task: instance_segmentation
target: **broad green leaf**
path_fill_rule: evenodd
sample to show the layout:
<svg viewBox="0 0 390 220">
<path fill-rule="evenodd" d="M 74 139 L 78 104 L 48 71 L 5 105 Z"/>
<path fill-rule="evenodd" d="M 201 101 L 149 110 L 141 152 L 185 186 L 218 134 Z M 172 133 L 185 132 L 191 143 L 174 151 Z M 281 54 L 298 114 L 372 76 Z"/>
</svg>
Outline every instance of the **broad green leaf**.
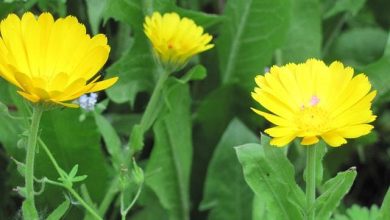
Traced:
<svg viewBox="0 0 390 220">
<path fill-rule="evenodd" d="M 175 7 L 174 11 L 176 11 L 179 15 L 183 17 L 187 17 L 193 19 L 197 25 L 201 26 L 206 29 L 209 28 L 213 27 L 213 28 L 218 24 L 220 24 L 223 20 L 224 19 L 220 16 L 215 14 L 209 14 L 199 11 L 190 10 L 178 7 Z"/>
<path fill-rule="evenodd" d="M 235 152 L 233 147 L 239 145 L 249 142 L 258 142 L 259 140 L 257 136 L 252 133 L 242 122 L 237 119 L 233 119 L 223 135 L 214 152 L 213 157 L 210 162 L 207 174 L 203 199 L 199 208 L 202 210 L 210 209 L 208 217 L 209 220 L 225 220 L 250 219 L 252 214 L 252 208 L 249 204 L 253 201 L 253 193 L 247 185 L 242 175 L 242 169 L 240 165 L 236 160 Z M 232 176 L 236 179 L 232 182 Z"/>
<path fill-rule="evenodd" d="M 102 20 L 103 13 L 105 9 L 107 1 L 108 0 L 86 0 L 87 9 L 88 19 L 89 17 L 89 22 L 91 26 L 92 34 L 96 35 L 99 31 L 99 27 Z"/>
<path fill-rule="evenodd" d="M 253 210 L 252 215 L 252 220 L 263 220 L 268 219 L 267 216 L 267 212 L 266 207 L 267 201 L 264 200 L 259 197 L 260 196 L 255 195 L 253 199 L 252 210 Z"/>
<path fill-rule="evenodd" d="M 380 28 L 366 28 L 355 28 L 342 32 L 335 41 L 332 45 L 329 52 L 329 57 L 333 60 L 342 60 L 344 64 L 350 65 L 356 67 L 363 66 L 371 63 L 377 60 L 382 56 L 383 52 L 383 48 L 385 47 L 387 38 L 387 33 Z"/>
<path fill-rule="evenodd" d="M 167 211 L 162 207 L 159 200 L 154 193 L 150 188 L 146 186 L 143 189 L 139 199 L 136 203 L 142 206 L 142 210 L 138 211 L 133 215 L 129 218 L 132 220 L 167 220 L 169 219 Z"/>
<path fill-rule="evenodd" d="M 390 186 L 383 200 L 380 211 L 380 216 L 381 218 L 379 219 L 383 220 L 390 219 Z"/>
<path fill-rule="evenodd" d="M 88 188 L 94 202 L 98 203 L 102 199 L 103 195 L 108 183 L 101 180 L 107 180 L 109 168 L 101 148 L 100 143 L 101 138 L 97 128 L 93 117 L 87 117 L 82 123 L 78 119 L 80 111 L 76 109 L 62 109 L 44 112 L 40 128 L 40 135 L 42 140 L 46 144 L 61 167 L 67 171 L 71 170 L 74 165 L 78 164 L 78 173 L 88 175 L 88 177 L 84 182 Z M 44 151 L 40 150 L 36 157 L 36 177 L 46 176 L 51 179 L 57 179 L 58 175 Z M 47 204 L 59 204 L 63 190 L 64 189 L 56 187 L 48 187 L 42 196 L 38 197 L 39 201 L 47 206 Z"/>
<path fill-rule="evenodd" d="M 58 220 L 62 219 L 63 216 L 69 208 L 70 206 L 70 202 L 67 200 L 66 200 L 58 206 L 46 219 L 47 220 Z"/>
<path fill-rule="evenodd" d="M 176 1 L 172 0 L 143 0 L 144 15 L 149 15 L 156 11 L 162 13 L 176 12 L 182 17 L 186 17 L 190 18 L 195 21 L 196 24 L 201 26 L 206 29 L 214 26 L 222 21 L 221 16 L 215 14 L 211 14 L 205 13 L 201 11 L 195 10 L 190 10 L 186 7 L 184 8 L 176 6 Z"/>
<path fill-rule="evenodd" d="M 123 22 L 129 25 L 133 28 L 142 29 L 143 20 L 144 20 L 142 8 L 142 1 L 144 0 L 107 0 L 106 6 L 103 15 L 105 22 L 110 18 Z"/>
<path fill-rule="evenodd" d="M 282 60 L 278 61 L 283 63 L 292 62 L 303 62 L 309 58 L 320 58 L 321 54 L 321 44 L 322 40 L 321 29 L 322 24 L 320 8 L 320 4 L 319 0 L 291 0 L 291 6 L 292 14 L 286 40 L 282 48 L 281 52 L 281 56 Z"/>
<path fill-rule="evenodd" d="M 263 71 L 264 67 L 270 63 L 274 50 L 282 44 L 288 28 L 288 24 L 290 16 L 290 0 L 264 0 L 260 1 L 254 0 L 241 1 L 231 0 L 226 3 L 224 14 L 225 19 L 221 27 L 219 37 L 216 44 L 216 48 L 218 49 L 219 61 L 222 83 L 227 84 L 234 83 L 238 84 L 249 91 L 253 89 L 255 75 Z"/>
<path fill-rule="evenodd" d="M 202 200 L 203 188 L 205 181 L 208 163 L 211 159 L 213 152 L 226 128 L 235 115 L 237 109 L 236 107 L 237 99 L 233 98 L 237 92 L 233 86 L 222 86 L 212 92 L 202 100 L 194 115 L 194 131 L 193 129 L 194 152 L 191 181 L 192 181 L 191 192 L 192 199 L 198 203 Z M 206 81 L 213 76 L 209 75 L 206 79 Z"/>
<path fill-rule="evenodd" d="M 148 42 L 143 33 L 139 33 L 135 35 L 133 44 L 127 53 L 120 59 L 107 69 L 108 76 L 106 77 L 119 76 L 118 82 L 112 87 L 106 91 L 110 99 L 117 103 L 129 102 L 133 106 L 137 93 L 144 91 L 151 91 L 154 85 L 154 77 L 155 65 L 153 57 L 150 50 Z"/>
<path fill-rule="evenodd" d="M 153 126 L 153 130 L 155 137 L 154 146 L 150 158 L 146 167 L 146 183 L 156 194 L 162 205 L 168 212 L 171 220 L 189 220 L 189 179 L 192 156 L 191 121 L 190 112 L 190 98 L 188 85 L 174 82 L 170 86 L 165 98 L 169 105 L 174 107 L 170 109 L 166 108 L 167 114 L 159 119 Z"/>
<path fill-rule="evenodd" d="M 367 0 L 336 0 L 338 1 L 333 1 L 334 3 L 332 7 L 327 11 L 326 12 L 323 17 L 326 19 L 335 15 L 341 12 L 348 12 L 352 14 L 353 16 L 357 14 L 363 7 L 366 1 Z"/>
<path fill-rule="evenodd" d="M 144 13 L 145 15 L 149 15 L 156 11 L 161 13 L 172 12 L 174 7 L 175 7 L 175 1 L 173 0 L 143 0 L 143 5 Z"/>
<path fill-rule="evenodd" d="M 390 89 L 390 76 L 388 73 L 388 71 L 390 67 L 390 35 L 388 35 L 387 42 L 385 48 L 384 55 L 377 61 L 362 68 L 362 72 L 364 72 L 368 77 L 373 86 L 377 91 L 377 97 L 379 98 L 383 98 L 381 97 L 385 95 L 388 97 L 383 97 L 384 98 L 389 98 L 389 95 L 386 94 L 387 93 L 389 93 Z"/>
<path fill-rule="evenodd" d="M 323 188 L 323 192 L 317 199 L 315 203 L 316 219 L 322 220 L 326 220 L 330 218 L 334 210 L 336 209 L 343 198 L 349 191 L 356 177 L 357 173 L 354 167 L 343 172 L 339 172 L 336 177 L 329 180 L 324 184 Z"/>
<path fill-rule="evenodd" d="M 273 147 L 269 145 L 269 138 L 265 136 L 262 136 L 261 145 L 257 144 L 248 144 L 236 147 L 237 156 L 243 168 L 245 180 L 259 198 L 265 200 L 267 205 L 267 217 L 270 219 L 284 219 L 288 220 L 303 219 L 303 209 L 305 201 L 305 197 L 304 194 L 295 181 L 294 172 L 294 168 L 287 158 L 284 154 L 282 149 Z"/>
<path fill-rule="evenodd" d="M 94 116 L 96 124 L 103 138 L 106 145 L 106 148 L 112 159 L 114 166 L 118 169 L 124 160 L 121 145 L 122 147 L 121 141 L 119 137 L 111 123 L 102 115 L 95 112 L 94 111 Z"/>
</svg>

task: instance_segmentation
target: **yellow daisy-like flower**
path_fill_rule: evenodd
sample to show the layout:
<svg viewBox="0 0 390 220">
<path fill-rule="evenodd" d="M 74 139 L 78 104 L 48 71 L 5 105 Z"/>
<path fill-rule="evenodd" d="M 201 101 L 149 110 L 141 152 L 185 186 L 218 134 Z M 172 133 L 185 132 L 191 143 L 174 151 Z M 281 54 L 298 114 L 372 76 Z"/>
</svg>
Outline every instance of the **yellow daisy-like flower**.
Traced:
<svg viewBox="0 0 390 220">
<path fill-rule="evenodd" d="M 275 126 L 264 131 L 272 137 L 271 145 L 280 146 L 284 146 L 296 138 L 302 138 L 301 145 L 311 145 L 317 143 L 321 137 L 328 145 L 336 147 L 346 143 L 346 138 L 356 138 L 369 133 L 374 128 L 369 123 L 375 120 L 376 116 L 370 111 L 372 101 L 376 95 L 376 91 L 371 91 L 371 85 L 367 77 L 363 74 L 354 75 L 354 70 L 350 67 L 344 67 L 342 63 L 338 62 L 333 62 L 329 67 L 321 61 L 313 59 L 309 59 L 305 63 L 297 64 L 288 64 L 282 67 L 274 66 L 264 76 L 260 75 L 255 78 L 257 86 L 251 96 L 271 113 L 253 109 L 258 114 L 277 126 Z"/>
<path fill-rule="evenodd" d="M 55 103 L 70 107 L 77 107 L 77 104 L 65 103 L 79 97 L 83 94 L 102 90 L 111 86 L 117 81 L 117 77 L 102 81 L 96 82 L 100 77 L 95 74 L 100 70 L 107 60 L 110 48 L 107 44 L 107 39 L 104 34 L 99 34 L 91 38 L 86 32 L 85 26 L 79 23 L 76 17 L 70 16 L 56 20 L 55 21 L 50 13 L 42 13 L 39 17 L 35 17 L 32 13 L 28 12 L 23 15 L 21 19 L 16 14 L 11 14 L 5 19 L 1 21 L 0 26 L 1 35 L 0 40 L 0 76 L 19 88 L 18 93 L 30 101 L 34 103 L 42 102 L 47 103 Z"/>
<path fill-rule="evenodd" d="M 197 54 L 212 48 L 214 44 L 209 44 L 212 39 L 212 36 L 204 32 L 203 28 L 196 25 L 194 21 L 185 17 L 181 19 L 177 13 L 167 13 L 162 16 L 159 12 L 155 12 L 149 17 L 148 15 L 145 19 L 144 28 L 144 32 L 151 42 L 157 56 L 164 66 L 173 69 L 178 69 L 184 66 L 191 57 Z"/>
</svg>

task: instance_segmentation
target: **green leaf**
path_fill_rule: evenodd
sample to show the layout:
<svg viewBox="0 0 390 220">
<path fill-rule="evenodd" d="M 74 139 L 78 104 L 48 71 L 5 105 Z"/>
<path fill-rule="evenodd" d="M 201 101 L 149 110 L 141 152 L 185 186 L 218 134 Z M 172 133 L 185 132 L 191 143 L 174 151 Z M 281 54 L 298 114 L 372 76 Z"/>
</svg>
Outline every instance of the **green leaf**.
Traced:
<svg viewBox="0 0 390 220">
<path fill-rule="evenodd" d="M 354 204 L 354 205 L 346 210 L 346 215 L 336 214 L 335 217 L 331 219 L 334 220 L 381 220 L 378 207 L 375 205 L 374 205 L 369 209 L 366 207 L 361 207 L 357 205 Z"/>
<path fill-rule="evenodd" d="M 207 71 L 204 66 L 200 65 L 196 65 L 187 72 L 184 76 L 180 78 L 180 80 L 182 83 L 186 83 L 192 80 L 200 80 L 204 79 L 207 75 Z"/>
<path fill-rule="evenodd" d="M 192 156 L 191 123 L 190 110 L 190 97 L 188 85 L 172 81 L 169 89 L 170 93 L 166 95 L 166 99 L 174 108 L 171 109 L 165 108 L 168 112 L 154 124 L 153 129 L 155 137 L 155 143 L 148 163 L 146 167 L 146 185 L 150 187 L 156 194 L 160 201 L 162 206 L 168 211 L 171 220 L 189 220 L 189 179 Z"/>
<path fill-rule="evenodd" d="M 72 182 L 80 182 L 85 180 L 86 178 L 87 180 L 88 175 L 80 175 L 82 176 L 77 176 L 73 178 L 72 177 Z"/>
<path fill-rule="evenodd" d="M 154 85 L 154 81 L 155 63 L 149 47 L 148 41 L 143 33 L 135 33 L 134 41 L 129 51 L 116 62 L 107 69 L 107 77 L 119 76 L 118 82 L 112 87 L 106 91 L 111 100 L 117 103 L 122 103 L 129 102 L 133 106 L 137 93 L 144 91 L 151 91 Z"/>
<path fill-rule="evenodd" d="M 258 72 L 263 70 L 266 65 L 268 65 L 271 60 L 274 50 L 281 45 L 287 32 L 290 15 L 290 0 L 264 0 L 260 1 L 254 0 L 241 1 L 231 0 L 226 4 L 224 14 L 225 20 L 221 27 L 220 34 L 216 44 L 218 51 L 222 84 L 237 83 L 249 91 L 253 89 L 254 81 L 253 79 Z"/>
<path fill-rule="evenodd" d="M 24 163 L 20 162 L 13 158 L 11 158 L 15 163 L 17 167 L 17 169 L 19 173 L 22 177 L 25 177 L 26 169 L 26 165 Z"/>
<path fill-rule="evenodd" d="M 380 28 L 366 27 L 364 28 L 355 28 L 342 32 L 332 45 L 330 49 L 330 53 L 329 55 L 332 60 L 342 60 L 344 64 L 347 64 L 356 67 L 366 65 L 371 63 L 377 60 L 382 56 L 383 52 L 383 48 L 385 47 L 387 38 L 387 33 Z"/>
<path fill-rule="evenodd" d="M 111 123 L 102 115 L 96 112 L 94 112 L 94 116 L 96 124 L 99 130 L 103 137 L 106 147 L 107 150 L 110 155 L 114 165 L 118 170 L 124 159 L 121 147 L 122 146 L 121 141 L 117 133 Z"/>
<path fill-rule="evenodd" d="M 357 175 L 356 168 L 352 167 L 346 171 L 337 173 L 337 176 L 329 180 L 324 184 L 323 188 L 323 192 L 317 199 L 315 203 L 316 219 L 322 220 L 326 220 L 330 218 L 333 212 L 338 206 L 342 199 L 347 194 L 351 187 Z"/>
<path fill-rule="evenodd" d="M 178 7 L 175 7 L 174 10 L 175 11 L 182 17 L 187 17 L 193 19 L 197 25 L 201 26 L 205 29 L 213 27 L 213 28 L 217 25 L 221 23 L 223 20 L 224 19 L 220 16 L 215 14 L 209 14 L 199 11 L 190 10 Z"/>
<path fill-rule="evenodd" d="M 264 200 L 259 197 L 260 196 L 255 195 L 253 199 L 252 209 L 253 211 L 252 216 L 252 220 L 260 220 L 269 219 L 267 216 L 267 212 L 266 207 L 267 201 Z"/>
<path fill-rule="evenodd" d="M 387 40 L 387 42 L 385 48 L 384 55 L 377 61 L 362 68 L 362 72 L 364 72 L 368 77 L 373 86 L 377 91 L 377 97 L 380 98 L 390 91 L 390 76 L 388 73 L 388 71 L 390 67 L 390 35 L 389 33 Z M 384 97 L 386 98 L 390 97 L 387 95 L 389 97 Z"/>
<path fill-rule="evenodd" d="M 66 212 L 69 208 L 70 206 L 70 202 L 67 200 L 66 200 L 58 206 L 46 219 L 47 220 L 58 220 L 62 219 L 62 218 Z"/>
<path fill-rule="evenodd" d="M 144 19 L 142 9 L 142 1 L 144 0 L 107 0 L 106 6 L 104 11 L 103 14 L 104 20 L 105 22 L 110 18 L 123 22 L 129 25 L 133 28 L 141 29 L 142 27 L 143 21 Z"/>
<path fill-rule="evenodd" d="M 132 128 L 130 136 L 130 142 L 131 150 L 135 152 L 137 152 L 141 150 L 144 145 L 144 129 L 141 125 L 137 124 Z"/>
<path fill-rule="evenodd" d="M 253 201 L 253 193 L 247 185 L 242 175 L 242 169 L 240 165 L 236 160 L 236 156 L 233 146 L 235 146 L 249 142 L 255 142 L 259 141 L 258 137 L 251 132 L 242 122 L 237 119 L 233 119 L 223 135 L 214 152 L 213 157 L 210 162 L 207 174 L 204 192 L 203 200 L 200 205 L 201 210 L 211 209 L 208 216 L 208 220 L 225 220 L 250 219 L 252 215 L 252 208 L 249 204 Z M 235 181 L 232 181 L 232 176 L 234 176 Z"/>
<path fill-rule="evenodd" d="M 282 149 L 273 147 L 269 145 L 269 138 L 263 135 L 262 138 L 261 145 L 257 144 L 248 144 L 236 147 L 238 158 L 243 168 L 245 179 L 248 184 L 260 199 L 267 201 L 267 216 L 270 219 L 284 219 L 288 220 L 303 219 L 303 212 L 305 200 L 305 195 L 296 183 L 294 175 L 294 168 L 293 166 L 284 154 Z"/>
<path fill-rule="evenodd" d="M 367 0 L 336 0 L 338 1 L 333 1 L 334 3 L 332 7 L 327 11 L 326 12 L 323 17 L 326 19 L 335 15 L 341 12 L 348 12 L 352 14 L 353 16 L 357 14 L 363 7 L 366 1 Z"/>
<path fill-rule="evenodd" d="M 380 216 L 381 218 L 379 219 L 383 220 L 390 219 L 390 186 L 385 196 L 381 206 L 380 212 Z"/>
<path fill-rule="evenodd" d="M 99 27 L 102 20 L 104 10 L 105 10 L 107 2 L 107 0 L 86 0 L 87 9 L 87 13 L 89 21 L 91 28 L 93 36 L 94 35 L 98 34 L 99 30 Z"/>
<path fill-rule="evenodd" d="M 321 6 L 319 0 L 291 0 L 291 6 L 292 14 L 289 28 L 286 40 L 282 48 L 281 54 L 282 58 L 281 63 L 292 62 L 303 62 L 307 59 L 312 57 L 316 58 L 320 58 L 321 54 L 322 41 L 321 28 L 322 24 L 321 13 Z"/>
<path fill-rule="evenodd" d="M 208 163 L 211 159 L 214 150 L 227 127 L 236 114 L 237 105 L 236 104 L 239 99 L 233 98 L 239 92 L 232 86 L 222 86 L 212 92 L 203 99 L 196 111 L 194 115 L 194 128 L 193 132 L 194 150 L 194 155 L 191 178 L 192 184 L 191 191 L 193 200 L 199 202 L 203 199 L 202 195 L 204 192 L 203 186 L 205 181 Z M 205 80 L 207 81 L 211 75 Z M 218 110 L 223 109 L 222 112 Z"/>
<path fill-rule="evenodd" d="M 67 171 L 71 170 L 76 171 L 74 165 L 78 163 L 78 173 L 87 174 L 88 178 L 84 182 L 88 188 L 94 202 L 99 202 L 104 195 L 102 195 L 109 183 L 101 180 L 107 180 L 110 169 L 101 148 L 101 137 L 93 117 L 89 116 L 81 123 L 78 118 L 81 111 L 74 109 L 61 109 L 44 112 L 40 128 L 40 134 L 41 138 L 50 150 L 60 166 Z M 57 179 L 58 175 L 46 154 L 43 151 L 36 155 L 36 166 L 35 175 L 38 177 L 45 176 L 51 179 Z M 36 199 L 41 203 L 50 208 L 50 204 L 57 204 L 62 201 L 60 196 L 63 192 L 63 188 L 53 187 L 48 187 L 43 194 Z"/>
<path fill-rule="evenodd" d="M 68 177 L 71 179 L 76 176 L 76 175 L 78 171 L 78 164 L 77 164 L 75 165 L 74 165 L 69 174 Z"/>
<path fill-rule="evenodd" d="M 138 211 L 131 216 L 132 220 L 167 220 L 169 219 L 167 211 L 163 208 L 159 201 L 159 200 L 154 193 L 148 186 L 144 187 L 140 197 L 137 203 L 142 206 L 142 209 Z"/>
</svg>

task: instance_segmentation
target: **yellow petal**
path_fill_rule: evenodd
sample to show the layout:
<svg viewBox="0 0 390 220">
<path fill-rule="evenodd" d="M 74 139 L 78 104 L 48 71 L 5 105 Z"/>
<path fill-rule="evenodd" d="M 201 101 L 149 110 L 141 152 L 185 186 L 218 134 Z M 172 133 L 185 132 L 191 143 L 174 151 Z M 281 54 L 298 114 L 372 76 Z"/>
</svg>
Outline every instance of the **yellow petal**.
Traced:
<svg viewBox="0 0 390 220">
<path fill-rule="evenodd" d="M 78 104 L 72 103 L 67 103 L 63 102 L 53 101 L 54 103 L 65 106 L 66 107 L 73 108 L 77 108 L 80 106 Z"/>
<path fill-rule="evenodd" d="M 332 147 L 338 147 L 342 145 L 343 144 L 347 143 L 346 139 L 339 135 L 338 133 L 334 132 L 330 132 L 328 133 L 322 134 L 321 136 L 326 143 Z"/>
<path fill-rule="evenodd" d="M 356 138 L 367 134 L 371 132 L 371 131 L 374 127 L 372 125 L 366 124 L 361 124 L 359 125 L 355 125 L 342 128 L 338 129 L 337 132 L 338 133 L 342 136 L 346 138 Z"/>
<path fill-rule="evenodd" d="M 35 95 L 30 94 L 22 91 L 17 91 L 19 94 L 28 100 L 35 103 L 36 102 L 37 102 L 41 99 Z"/>
<path fill-rule="evenodd" d="M 276 125 L 288 127 L 288 126 L 292 126 L 292 123 L 286 119 L 282 118 L 283 117 L 278 116 L 268 113 L 252 108 L 251 108 L 254 112 L 262 116 L 266 119 L 272 123 Z"/>
<path fill-rule="evenodd" d="M 112 78 L 94 83 L 92 88 L 88 91 L 89 93 L 103 90 L 110 87 L 114 84 L 116 83 L 119 78 L 118 77 L 114 77 Z"/>
<path fill-rule="evenodd" d="M 271 136 L 272 137 L 277 137 L 290 136 L 294 134 L 295 134 L 295 132 L 294 128 L 289 127 L 285 127 L 277 126 L 265 130 L 264 132 Z"/>
<path fill-rule="evenodd" d="M 306 136 L 308 137 L 304 137 L 301 142 L 302 145 L 311 145 L 315 144 L 320 140 L 315 136 Z"/>
<path fill-rule="evenodd" d="M 292 135 L 293 136 L 288 136 L 272 138 L 270 144 L 271 145 L 279 147 L 283 147 L 285 146 L 293 140 L 296 136 Z"/>
</svg>

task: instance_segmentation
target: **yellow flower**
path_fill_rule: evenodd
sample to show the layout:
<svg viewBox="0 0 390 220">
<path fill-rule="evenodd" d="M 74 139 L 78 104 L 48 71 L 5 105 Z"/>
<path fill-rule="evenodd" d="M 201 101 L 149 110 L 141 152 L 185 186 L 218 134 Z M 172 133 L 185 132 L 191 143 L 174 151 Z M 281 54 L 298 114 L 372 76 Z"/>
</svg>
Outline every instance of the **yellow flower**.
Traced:
<svg viewBox="0 0 390 220">
<path fill-rule="evenodd" d="M 76 17 L 70 16 L 56 20 L 55 21 L 50 13 L 42 13 L 39 17 L 35 17 L 32 13 L 28 12 L 23 15 L 21 19 L 16 14 L 11 14 L 1 22 L 0 27 L 1 32 L 0 45 L 0 76 L 19 88 L 18 93 L 31 102 L 57 103 L 69 107 L 76 107 L 78 105 L 64 102 L 73 100 L 84 94 L 102 90 L 111 86 L 117 81 L 117 77 L 102 81 L 96 82 L 101 77 L 96 73 L 100 70 L 107 60 L 110 48 L 107 44 L 107 39 L 104 34 L 99 34 L 91 38 L 86 32 L 85 26 L 79 23 Z"/>
<path fill-rule="evenodd" d="M 272 137 L 271 144 L 278 146 L 284 146 L 296 138 L 302 138 L 301 145 L 311 145 L 317 143 L 321 137 L 328 145 L 336 147 L 346 143 L 346 138 L 356 138 L 369 133 L 374 128 L 369 123 L 375 120 L 376 116 L 370 111 L 372 101 L 376 95 L 376 91 L 371 91 L 371 85 L 367 77 L 363 74 L 359 74 L 353 77 L 354 71 L 351 67 L 344 67 L 342 63 L 338 62 L 333 62 L 329 67 L 321 61 L 313 59 L 309 59 L 305 63 L 297 64 L 290 64 L 280 67 L 276 66 L 272 67 L 270 71 L 263 76 L 259 75 L 255 79 L 257 86 L 251 96 L 271 113 L 253 109 L 258 114 L 277 126 L 275 126 L 264 131 Z"/>
<path fill-rule="evenodd" d="M 196 25 L 194 21 L 185 17 L 181 19 L 177 13 L 167 13 L 162 16 L 159 12 L 154 12 L 150 17 L 145 17 L 144 32 L 151 42 L 157 56 L 166 68 L 167 67 L 173 69 L 178 69 L 184 66 L 191 57 L 197 54 L 212 48 L 214 44 L 209 44 L 212 39 L 212 36 L 204 32 L 203 28 Z"/>
</svg>

